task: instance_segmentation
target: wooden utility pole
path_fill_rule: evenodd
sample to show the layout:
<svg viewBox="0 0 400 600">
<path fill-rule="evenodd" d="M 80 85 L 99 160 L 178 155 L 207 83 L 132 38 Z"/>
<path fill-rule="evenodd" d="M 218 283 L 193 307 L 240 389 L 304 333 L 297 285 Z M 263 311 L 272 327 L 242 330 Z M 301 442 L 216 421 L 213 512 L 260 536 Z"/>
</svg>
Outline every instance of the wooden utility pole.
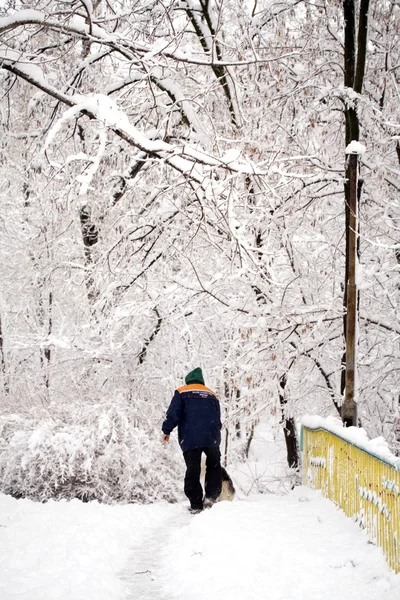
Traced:
<svg viewBox="0 0 400 600">
<path fill-rule="evenodd" d="M 357 426 L 357 349 L 358 309 L 357 276 L 358 250 L 357 246 L 358 236 L 358 210 L 361 194 L 361 184 L 358 180 L 359 156 L 365 149 L 359 144 L 360 134 L 360 127 L 358 109 L 359 97 L 362 93 L 366 64 L 368 37 L 368 17 L 370 0 L 360 0 L 359 4 L 358 27 L 358 32 L 356 26 L 356 0 L 343 0 L 344 32 L 344 84 L 346 89 L 352 90 L 355 96 L 351 101 L 345 100 L 345 131 L 347 161 L 345 186 L 346 252 L 344 306 L 344 323 L 345 349 L 342 359 L 342 368 L 341 391 L 344 396 L 344 400 L 341 411 L 342 421 L 347 426 Z"/>
<path fill-rule="evenodd" d="M 347 170 L 349 191 L 348 195 L 349 207 L 348 255 L 348 278 L 346 284 L 347 291 L 346 300 L 346 359 L 345 382 L 345 396 L 341 414 L 343 422 L 347 426 L 357 426 L 357 345 L 358 341 L 357 336 L 358 325 L 357 302 L 357 265 L 358 261 L 357 250 L 358 222 L 358 153 L 350 153 L 348 157 Z"/>
</svg>

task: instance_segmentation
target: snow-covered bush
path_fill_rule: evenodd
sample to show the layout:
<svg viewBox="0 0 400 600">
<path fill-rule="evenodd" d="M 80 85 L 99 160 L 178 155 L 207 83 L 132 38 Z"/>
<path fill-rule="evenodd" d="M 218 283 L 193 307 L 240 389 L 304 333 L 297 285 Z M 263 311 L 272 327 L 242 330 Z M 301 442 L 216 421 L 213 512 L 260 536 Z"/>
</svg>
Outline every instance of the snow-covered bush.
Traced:
<svg viewBox="0 0 400 600">
<path fill-rule="evenodd" d="M 81 409 L 69 422 L 60 419 L 30 420 L 15 416 L 4 416 L 0 418 L 0 491 L 15 497 L 23 497 L 38 501 L 79 498 L 84 501 L 95 500 L 106 503 L 121 502 L 145 503 L 163 499 L 173 503 L 181 498 L 183 460 L 171 447 L 166 448 L 160 444 L 160 430 L 150 432 L 138 427 L 126 408 L 97 406 L 85 411 Z"/>
</svg>

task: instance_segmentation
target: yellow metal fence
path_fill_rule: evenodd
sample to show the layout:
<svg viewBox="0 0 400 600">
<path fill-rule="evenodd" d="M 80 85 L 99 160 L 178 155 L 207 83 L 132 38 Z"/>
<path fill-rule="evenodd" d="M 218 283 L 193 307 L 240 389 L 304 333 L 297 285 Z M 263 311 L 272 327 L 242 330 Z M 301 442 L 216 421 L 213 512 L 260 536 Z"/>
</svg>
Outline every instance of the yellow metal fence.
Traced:
<svg viewBox="0 0 400 600">
<path fill-rule="evenodd" d="M 301 445 L 303 452 L 303 484 L 315 489 L 320 489 L 323 495 L 338 504 L 347 516 L 351 517 L 362 527 L 366 529 L 371 540 L 382 548 L 387 561 L 396 573 L 400 572 L 400 473 L 397 468 L 370 453 L 343 439 L 337 435 L 321 428 L 314 429 L 302 426 Z"/>
</svg>

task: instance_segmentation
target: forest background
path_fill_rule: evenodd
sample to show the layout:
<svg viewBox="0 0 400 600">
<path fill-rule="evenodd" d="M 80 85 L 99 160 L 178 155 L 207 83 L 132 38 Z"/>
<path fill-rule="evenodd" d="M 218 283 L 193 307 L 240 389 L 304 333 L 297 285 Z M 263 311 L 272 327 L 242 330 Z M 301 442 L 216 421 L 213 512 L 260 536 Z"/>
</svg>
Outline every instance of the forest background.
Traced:
<svg viewBox="0 0 400 600">
<path fill-rule="evenodd" d="M 71 498 L 146 502 L 162 498 L 173 501 L 180 497 L 181 458 L 177 447 L 168 454 L 160 443 L 160 425 L 173 392 L 190 369 L 202 365 L 208 385 L 217 391 L 223 408 L 223 451 L 225 463 L 246 459 L 257 423 L 264 418 L 286 442 L 289 467 L 298 467 L 297 421 L 303 414 L 339 415 L 344 393 L 346 256 L 349 211 L 347 198 L 346 149 L 350 141 L 360 141 L 367 150 L 358 157 L 360 174 L 358 186 L 358 402 L 360 423 L 372 437 L 383 435 L 399 455 L 400 271 L 400 6 L 399 1 L 335 0 L 241 0 L 36 1 L 0 0 L 0 231 L 1 256 L 0 267 L 0 491 L 32 499 Z"/>
</svg>

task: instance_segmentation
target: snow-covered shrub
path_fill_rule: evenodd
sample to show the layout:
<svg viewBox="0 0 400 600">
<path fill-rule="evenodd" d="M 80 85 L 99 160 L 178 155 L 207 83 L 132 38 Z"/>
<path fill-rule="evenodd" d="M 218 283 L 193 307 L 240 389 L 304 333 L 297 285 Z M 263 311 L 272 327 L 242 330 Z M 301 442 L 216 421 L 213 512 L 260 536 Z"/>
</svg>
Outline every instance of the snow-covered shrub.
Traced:
<svg viewBox="0 0 400 600">
<path fill-rule="evenodd" d="M 62 419 L 30 420 L 15 416 L 4 416 L 0 418 L 0 491 L 15 497 L 23 497 L 38 501 L 78 498 L 85 501 L 94 500 L 107 503 L 120 502 L 145 503 L 163 499 L 172 502 L 182 499 L 182 459 L 173 447 L 163 447 L 160 442 L 160 429 L 150 432 L 138 427 L 127 408 L 106 408 L 99 406 L 86 411 L 82 410 L 69 422 L 65 422 L 65 410 Z"/>
</svg>

